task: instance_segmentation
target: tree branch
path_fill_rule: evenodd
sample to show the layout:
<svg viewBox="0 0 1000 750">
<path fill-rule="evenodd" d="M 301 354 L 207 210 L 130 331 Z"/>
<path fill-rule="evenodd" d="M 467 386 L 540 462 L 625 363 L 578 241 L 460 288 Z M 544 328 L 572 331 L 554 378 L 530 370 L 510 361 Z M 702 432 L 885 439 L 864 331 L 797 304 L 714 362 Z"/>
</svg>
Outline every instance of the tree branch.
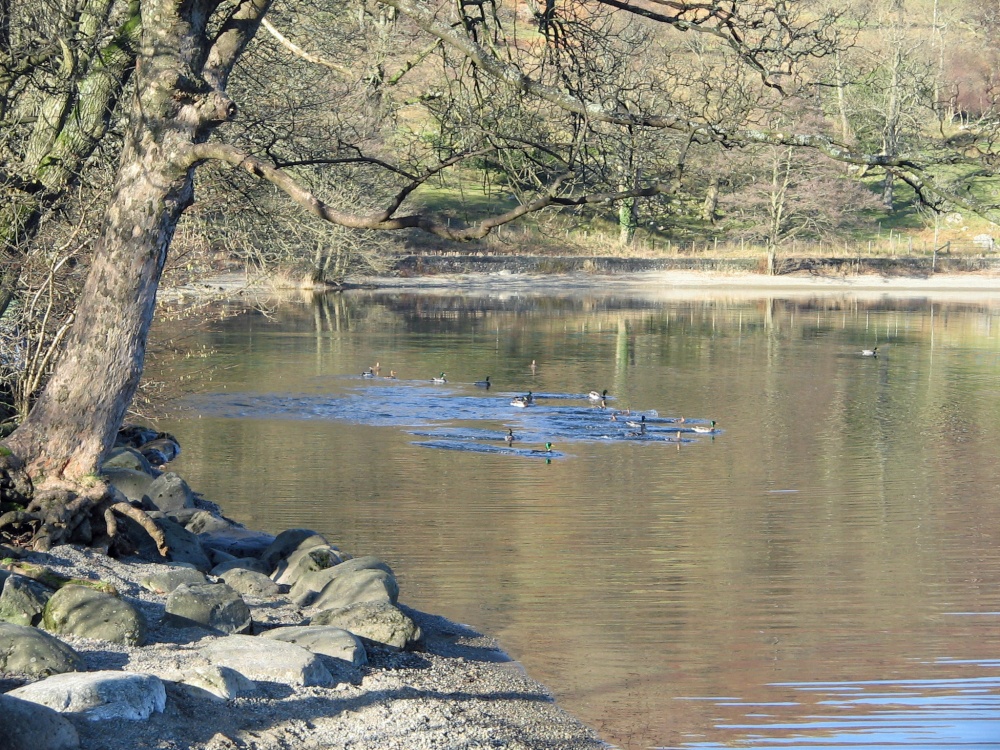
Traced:
<svg viewBox="0 0 1000 750">
<path fill-rule="evenodd" d="M 514 89 L 534 96 L 567 112 L 579 115 L 591 121 L 623 126 L 682 131 L 694 138 L 712 140 L 728 147 L 756 144 L 815 149 L 835 161 L 861 166 L 894 169 L 900 174 L 905 173 L 921 183 L 923 193 L 932 194 L 983 215 L 987 215 L 993 208 L 959 196 L 937 184 L 928 171 L 934 165 L 953 162 L 955 155 L 948 155 L 944 160 L 923 159 L 907 154 L 870 153 L 858 151 L 825 135 L 814 133 L 799 133 L 753 128 L 726 128 L 672 114 L 633 114 L 620 107 L 612 109 L 597 102 L 588 102 L 530 77 L 514 64 L 503 61 L 458 29 L 439 20 L 437 14 L 417 0 L 377 0 L 404 14 L 425 31 L 461 53 L 475 66 L 497 80 Z M 705 13 L 723 13 L 715 4 L 676 3 L 665 0 L 662 4 L 681 12 L 699 10 Z M 664 16 L 664 20 L 681 29 L 679 22 Z M 621 3 L 628 5 L 627 0 L 608 0 L 607 4 Z M 732 18 L 717 17 L 728 24 Z M 628 12 L 635 12 L 636 6 L 628 6 Z M 796 32 L 808 37 L 807 32 L 800 29 Z"/>
<path fill-rule="evenodd" d="M 282 34 L 265 18 L 260 22 L 266 30 L 284 47 L 294 55 L 308 62 L 325 67 L 334 71 L 345 78 L 350 77 L 351 73 L 349 69 L 337 63 L 320 56 L 307 52 L 298 46 Z"/>
<path fill-rule="evenodd" d="M 287 194 L 297 204 L 321 220 L 347 228 L 388 231 L 406 229 L 418 229 L 449 240 L 466 241 L 483 238 L 496 228 L 549 206 L 568 206 L 611 202 L 631 197 L 643 197 L 672 192 L 671 186 L 658 184 L 638 189 L 573 197 L 556 195 L 562 184 L 572 173 L 568 173 L 555 180 L 547 193 L 529 202 L 470 226 L 454 228 L 423 213 L 393 218 L 392 213 L 416 185 L 409 185 L 398 194 L 387 209 L 375 214 L 363 215 L 338 211 L 326 204 L 287 173 L 255 157 L 226 144 L 218 143 L 194 144 L 188 151 L 186 160 L 178 166 L 187 168 L 207 160 L 221 161 L 259 178 L 267 180 Z M 467 156 L 463 154 L 443 162 L 428 172 L 423 179 Z"/>
</svg>

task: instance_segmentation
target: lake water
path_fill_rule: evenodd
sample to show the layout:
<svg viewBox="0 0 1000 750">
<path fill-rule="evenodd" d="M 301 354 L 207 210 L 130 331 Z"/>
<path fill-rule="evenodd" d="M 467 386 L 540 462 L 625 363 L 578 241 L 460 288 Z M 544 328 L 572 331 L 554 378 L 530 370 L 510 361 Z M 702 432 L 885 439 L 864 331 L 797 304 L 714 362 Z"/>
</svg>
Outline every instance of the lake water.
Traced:
<svg viewBox="0 0 1000 750">
<path fill-rule="evenodd" d="M 155 354 L 149 373 L 190 387 L 183 409 L 161 426 L 178 437 L 185 451 L 173 468 L 229 515 L 257 529 L 314 528 L 351 553 L 381 555 L 398 573 L 402 602 L 489 632 L 569 709 L 620 748 L 771 748 L 1000 747 L 1000 297 L 978 301 L 837 294 L 764 299 L 707 291 L 652 296 L 580 288 L 566 294 L 357 292 L 251 310 L 227 307 L 206 330 L 188 330 L 181 345 L 201 353 L 179 361 Z M 157 333 L 160 348 L 187 326 L 168 322 Z M 593 389 L 610 393 L 604 408 L 585 397 Z M 533 391 L 532 407 L 511 406 L 512 398 Z M 380 378 L 360 376 L 378 361 Z M 490 390 L 473 385 L 490 375 Z M 877 358 L 859 354 L 878 345 Z M 447 384 L 429 382 L 445 371 Z"/>
</svg>

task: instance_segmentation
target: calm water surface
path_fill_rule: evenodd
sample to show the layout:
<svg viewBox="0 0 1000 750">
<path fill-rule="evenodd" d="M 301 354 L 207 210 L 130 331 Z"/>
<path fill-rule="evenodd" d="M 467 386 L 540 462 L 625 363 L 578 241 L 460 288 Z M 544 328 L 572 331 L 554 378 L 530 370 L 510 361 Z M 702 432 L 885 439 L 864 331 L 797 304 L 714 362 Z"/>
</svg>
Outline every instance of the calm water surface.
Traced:
<svg viewBox="0 0 1000 750">
<path fill-rule="evenodd" d="M 708 291 L 698 298 L 656 299 L 580 290 L 564 296 L 355 292 L 258 311 L 230 309 L 207 330 L 190 332 L 183 346 L 205 347 L 203 355 L 177 362 L 155 355 L 150 375 L 193 383 L 197 392 L 164 428 L 178 435 L 185 452 L 174 469 L 245 524 L 273 532 L 296 525 L 316 528 L 349 552 L 380 555 L 397 570 L 404 603 L 472 625 L 493 636 L 569 709 L 620 748 L 811 747 L 1000 747 L 1000 302 L 835 296 L 751 300 Z M 647 414 L 647 432 L 609 419 L 613 410 Z M 398 379 L 360 377 L 375 362 Z M 513 395 L 535 392 L 532 408 L 510 406 Z M 610 397 L 604 410 L 584 394 L 607 388 Z M 178 334 L 177 324 L 160 329 L 161 343 Z M 714 434 L 694 433 L 693 428 L 717 420 Z M 509 427 L 519 438 L 510 449 L 501 438 Z M 487 391 L 472 384 L 488 375 L 494 386 Z M 878 344 L 877 359 L 859 355 Z M 444 370 L 448 384 L 428 382 Z"/>
</svg>

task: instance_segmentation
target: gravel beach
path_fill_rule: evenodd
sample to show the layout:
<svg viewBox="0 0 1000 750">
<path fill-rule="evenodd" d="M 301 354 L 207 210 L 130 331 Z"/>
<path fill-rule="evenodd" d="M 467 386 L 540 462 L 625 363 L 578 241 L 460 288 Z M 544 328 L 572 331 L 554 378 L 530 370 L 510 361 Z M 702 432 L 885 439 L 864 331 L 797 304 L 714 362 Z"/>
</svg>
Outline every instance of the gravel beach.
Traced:
<svg viewBox="0 0 1000 750">
<path fill-rule="evenodd" d="M 165 709 L 141 720 L 118 719 L 90 720 L 82 714 L 64 713 L 76 729 L 82 750 L 134 750 L 141 747 L 180 750 L 348 748 L 352 750 L 384 750 L 388 748 L 608 748 L 591 730 L 559 708 L 545 688 L 529 678 L 491 640 L 462 625 L 402 607 L 424 632 L 422 649 L 403 652 L 366 642 L 368 664 L 357 667 L 338 659 L 322 657 L 336 684 L 323 688 L 256 680 L 251 694 L 226 700 L 186 686 L 182 679 L 204 664 L 200 649 L 224 636 L 207 634 L 202 628 L 179 628 L 164 624 L 164 595 L 153 592 L 138 583 L 166 564 L 112 558 L 77 546 L 59 546 L 46 553 L 32 553 L 19 562 L 30 562 L 67 576 L 96 579 L 114 586 L 122 598 L 139 608 L 150 628 L 144 646 L 131 646 L 60 634 L 60 638 L 82 656 L 87 670 L 115 670 L 159 676 L 166 688 Z M 304 622 L 304 612 L 284 597 L 256 598 L 245 596 L 257 629 Z M 21 747 L 7 744 L 15 729 L 0 711 L 0 748 Z M 32 680 L 7 673 L 0 677 L 0 690 L 7 692 Z"/>
</svg>

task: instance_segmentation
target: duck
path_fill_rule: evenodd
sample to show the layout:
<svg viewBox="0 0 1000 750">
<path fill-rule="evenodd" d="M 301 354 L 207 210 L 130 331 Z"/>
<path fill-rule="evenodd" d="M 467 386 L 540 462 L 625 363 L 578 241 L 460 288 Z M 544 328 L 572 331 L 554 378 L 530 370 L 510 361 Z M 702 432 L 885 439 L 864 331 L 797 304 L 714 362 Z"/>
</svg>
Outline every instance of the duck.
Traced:
<svg viewBox="0 0 1000 750">
<path fill-rule="evenodd" d="M 525 396 L 517 396 L 512 399 L 510 403 L 512 406 L 523 407 L 531 406 L 533 403 L 533 395 L 530 390 Z"/>
<path fill-rule="evenodd" d="M 364 378 L 368 378 L 368 379 L 377 377 L 372 368 L 368 368 L 368 369 L 362 372 L 361 375 Z"/>
<path fill-rule="evenodd" d="M 716 421 L 712 420 L 710 425 L 696 425 L 693 427 L 693 431 L 699 433 L 707 434 L 715 432 L 716 426 Z"/>
<path fill-rule="evenodd" d="M 554 447 L 551 442 L 546 442 L 544 450 L 542 449 L 532 449 L 531 453 L 536 454 L 540 454 L 551 453 Z"/>
<path fill-rule="evenodd" d="M 398 379 L 394 370 L 390 370 L 390 373 L 386 376 L 383 377 L 386 379 Z"/>
<path fill-rule="evenodd" d="M 878 346 L 871 349 L 863 349 L 861 352 L 861 356 L 868 357 L 877 357 Z"/>
<path fill-rule="evenodd" d="M 508 428 L 508 432 L 504 439 L 507 445 L 510 446 L 516 439 L 513 433 L 511 428 Z"/>
<path fill-rule="evenodd" d="M 433 383 L 438 383 L 440 384 L 447 383 L 446 376 L 446 372 L 441 372 L 440 376 L 432 378 L 431 381 Z"/>
<path fill-rule="evenodd" d="M 477 387 L 489 389 L 491 387 L 490 378 L 489 374 L 484 380 L 480 381 L 475 381 L 474 385 Z"/>
<path fill-rule="evenodd" d="M 588 398 L 593 401 L 601 401 L 605 400 L 608 393 L 608 389 L 604 389 L 602 393 L 595 390 L 588 393 Z"/>
<path fill-rule="evenodd" d="M 632 427 L 641 428 L 645 431 L 646 423 L 646 416 L 642 414 L 640 421 L 637 422 L 632 420 L 627 421 L 626 424 Z"/>
</svg>

